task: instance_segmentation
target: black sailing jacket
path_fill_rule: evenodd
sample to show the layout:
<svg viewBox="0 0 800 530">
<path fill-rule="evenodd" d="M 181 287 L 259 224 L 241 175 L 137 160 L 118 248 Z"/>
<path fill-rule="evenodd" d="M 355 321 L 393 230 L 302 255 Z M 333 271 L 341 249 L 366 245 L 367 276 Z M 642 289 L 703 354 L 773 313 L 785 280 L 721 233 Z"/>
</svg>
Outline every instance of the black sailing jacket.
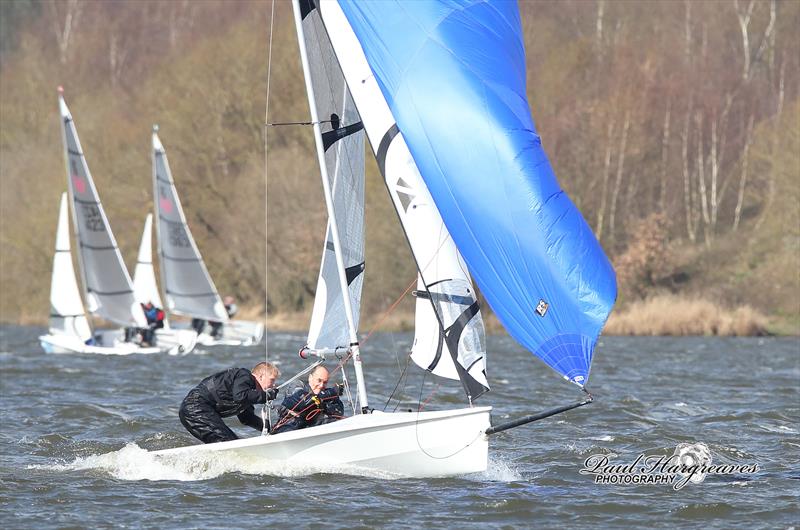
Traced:
<svg viewBox="0 0 800 530">
<path fill-rule="evenodd" d="M 206 378 L 194 389 L 210 403 L 222 418 L 236 415 L 242 423 L 256 429 L 262 429 L 262 421 L 254 412 L 254 404 L 262 404 L 266 402 L 266 392 L 258 387 L 255 378 L 249 370 L 242 368 L 231 368 Z"/>
</svg>

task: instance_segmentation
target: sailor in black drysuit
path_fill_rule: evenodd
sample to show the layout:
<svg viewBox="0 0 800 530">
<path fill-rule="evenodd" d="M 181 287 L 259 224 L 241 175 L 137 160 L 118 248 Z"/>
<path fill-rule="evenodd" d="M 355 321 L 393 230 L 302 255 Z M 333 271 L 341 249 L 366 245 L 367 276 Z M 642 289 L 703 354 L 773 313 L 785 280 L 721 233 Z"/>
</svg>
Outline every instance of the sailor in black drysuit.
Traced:
<svg viewBox="0 0 800 530">
<path fill-rule="evenodd" d="M 325 388 L 328 378 L 328 371 L 320 365 L 309 375 L 308 383 L 304 383 L 287 396 L 278 408 L 279 418 L 270 434 L 276 434 L 329 423 L 343 418 L 344 406 L 339 397 L 342 389 L 341 384 L 330 388 Z"/>
<path fill-rule="evenodd" d="M 205 443 L 212 443 L 238 439 L 237 435 L 223 422 L 223 417 L 237 416 L 241 423 L 258 430 L 263 430 L 263 421 L 254 413 L 254 404 L 262 404 L 277 397 L 277 389 L 271 388 L 279 374 L 276 368 L 270 363 L 260 363 L 252 371 L 242 368 L 231 368 L 208 377 L 188 393 L 181 405 L 179 412 L 180 421 L 191 434 Z"/>
</svg>

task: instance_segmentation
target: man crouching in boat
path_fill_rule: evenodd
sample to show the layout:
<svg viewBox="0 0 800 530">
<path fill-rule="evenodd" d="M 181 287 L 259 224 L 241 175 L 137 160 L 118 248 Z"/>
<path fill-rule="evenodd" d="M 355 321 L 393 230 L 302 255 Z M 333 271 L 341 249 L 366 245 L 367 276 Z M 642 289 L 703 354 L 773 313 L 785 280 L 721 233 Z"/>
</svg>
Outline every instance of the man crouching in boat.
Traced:
<svg viewBox="0 0 800 530">
<path fill-rule="evenodd" d="M 222 418 L 236 415 L 241 423 L 258 430 L 263 430 L 263 421 L 254 413 L 254 404 L 264 403 L 275 398 L 278 390 L 272 388 L 280 373 L 272 363 L 260 362 L 251 371 L 244 368 L 231 368 L 208 377 L 190 391 L 183 401 L 179 411 L 180 421 L 191 434 L 205 443 L 212 443 L 233 440 L 239 438 L 224 422 Z"/>
<path fill-rule="evenodd" d="M 309 374 L 308 381 L 285 398 L 278 409 L 279 419 L 272 430 L 271 435 L 324 424 L 343 418 L 344 406 L 339 397 L 341 390 L 341 385 L 326 389 L 329 377 L 329 372 L 324 366 L 319 365 Z"/>
</svg>

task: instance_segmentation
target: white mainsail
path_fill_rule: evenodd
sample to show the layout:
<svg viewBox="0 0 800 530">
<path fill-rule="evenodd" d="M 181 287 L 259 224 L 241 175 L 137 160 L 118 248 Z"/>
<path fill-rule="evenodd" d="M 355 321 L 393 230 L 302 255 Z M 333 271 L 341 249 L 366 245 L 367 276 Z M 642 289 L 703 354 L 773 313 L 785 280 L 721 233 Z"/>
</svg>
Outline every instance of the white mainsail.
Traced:
<svg viewBox="0 0 800 530">
<path fill-rule="evenodd" d="M 161 278 L 168 311 L 173 313 L 220 322 L 228 322 L 228 316 L 221 299 L 204 263 L 186 220 L 171 173 L 164 148 L 157 134 L 156 126 L 152 135 L 153 161 L 154 204 L 157 221 L 157 237 L 159 253 Z"/>
<path fill-rule="evenodd" d="M 319 10 L 332 45 L 361 117 L 384 179 L 408 240 L 419 271 L 416 311 L 416 324 L 412 358 L 418 365 L 440 376 L 462 380 L 469 397 L 473 399 L 487 390 L 485 334 L 483 322 L 469 273 L 434 203 L 363 53 L 362 48 L 337 2 L 324 0 L 319 3 Z"/>
<path fill-rule="evenodd" d="M 137 301 L 143 304 L 150 302 L 162 309 L 163 305 L 156 281 L 152 256 L 152 214 L 148 214 L 146 217 L 133 278 L 134 291 Z"/>
<path fill-rule="evenodd" d="M 67 195 L 66 191 L 61 197 L 51 283 L 50 300 L 51 305 L 49 323 L 49 333 L 53 335 L 63 335 L 76 336 L 82 341 L 86 341 L 92 336 L 90 327 L 85 312 L 76 278 L 72 261 L 69 230 Z"/>
<path fill-rule="evenodd" d="M 306 48 L 317 113 L 324 122 L 321 128 L 325 160 L 341 247 L 342 259 L 345 269 L 354 323 L 358 326 L 361 293 L 364 275 L 364 179 L 365 163 L 363 126 L 317 11 L 302 11 L 303 38 Z M 310 349 L 347 349 L 350 342 L 342 293 L 340 286 L 330 221 L 327 227 L 307 344 Z"/>
<path fill-rule="evenodd" d="M 79 263 L 82 272 L 87 305 L 90 312 L 103 318 L 124 326 L 146 327 L 146 320 L 141 307 L 134 297 L 132 282 L 110 228 L 82 150 L 72 117 L 63 99 L 63 95 L 59 95 L 59 101 L 66 160 L 68 187 L 73 205 L 74 223 L 78 241 Z"/>
</svg>

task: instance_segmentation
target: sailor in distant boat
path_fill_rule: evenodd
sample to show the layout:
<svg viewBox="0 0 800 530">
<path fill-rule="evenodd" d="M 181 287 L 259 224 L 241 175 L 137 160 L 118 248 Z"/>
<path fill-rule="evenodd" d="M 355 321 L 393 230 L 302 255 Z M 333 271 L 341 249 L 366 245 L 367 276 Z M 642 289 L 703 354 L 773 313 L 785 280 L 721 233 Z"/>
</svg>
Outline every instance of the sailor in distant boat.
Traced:
<svg viewBox="0 0 800 530">
<path fill-rule="evenodd" d="M 229 318 L 232 318 L 238 311 L 238 307 L 235 302 L 235 298 L 229 295 L 224 297 L 223 302 L 226 311 Z M 219 338 L 223 323 L 215 321 L 207 321 L 211 328 L 210 336 L 214 338 Z M 199 335 L 203 332 L 206 324 L 206 320 L 197 318 L 193 318 L 191 322 L 191 326 Z"/>
<path fill-rule="evenodd" d="M 308 378 L 308 382 L 297 388 L 283 400 L 278 410 L 279 419 L 270 434 L 276 434 L 329 423 L 343 418 L 344 406 L 339 397 L 342 390 L 342 385 L 326 388 L 329 377 L 329 371 L 323 366 L 319 364 L 311 373 Z"/>
<path fill-rule="evenodd" d="M 271 363 L 260 362 L 251 371 L 244 368 L 231 368 L 208 377 L 190 391 L 182 403 L 179 412 L 180 421 L 191 434 L 205 443 L 212 443 L 233 440 L 239 438 L 224 422 L 222 418 L 237 416 L 241 423 L 258 430 L 264 429 L 262 419 L 255 414 L 254 405 L 273 400 L 277 395 L 277 390 L 273 386 L 281 372 Z"/>
<path fill-rule="evenodd" d="M 155 342 L 155 330 L 163 328 L 165 315 L 164 311 L 160 308 L 156 306 L 150 301 L 145 304 L 141 304 L 148 324 L 147 328 L 142 329 L 142 345 L 152 346 Z"/>
</svg>

